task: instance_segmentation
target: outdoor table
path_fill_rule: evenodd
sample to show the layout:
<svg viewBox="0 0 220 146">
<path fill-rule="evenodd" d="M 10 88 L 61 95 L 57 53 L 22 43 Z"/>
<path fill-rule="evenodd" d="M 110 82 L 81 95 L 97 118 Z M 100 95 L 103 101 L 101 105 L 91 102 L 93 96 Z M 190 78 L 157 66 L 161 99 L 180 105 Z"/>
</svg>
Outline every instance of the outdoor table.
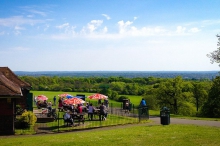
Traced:
<svg viewBox="0 0 220 146">
<path fill-rule="evenodd" d="M 70 114 L 73 119 L 74 120 L 78 120 L 79 124 L 81 121 L 84 125 L 84 114 L 86 113 L 82 112 L 84 113 L 71 112 Z"/>
<path fill-rule="evenodd" d="M 100 109 L 94 109 L 94 113 L 93 113 L 95 120 L 96 118 L 97 115 L 98 117 L 99 118 L 100 113 Z"/>
</svg>

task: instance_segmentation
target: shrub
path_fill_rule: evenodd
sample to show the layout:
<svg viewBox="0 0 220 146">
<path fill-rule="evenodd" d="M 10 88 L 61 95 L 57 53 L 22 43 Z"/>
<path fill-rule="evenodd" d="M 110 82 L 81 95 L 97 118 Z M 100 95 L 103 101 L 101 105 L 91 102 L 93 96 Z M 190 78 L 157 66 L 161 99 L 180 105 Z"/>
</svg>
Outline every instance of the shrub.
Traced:
<svg viewBox="0 0 220 146">
<path fill-rule="evenodd" d="M 119 102 L 123 102 L 123 99 L 130 99 L 126 96 L 120 96 L 118 99 Z"/>
<path fill-rule="evenodd" d="M 24 111 L 26 112 L 23 112 L 21 116 L 17 119 L 17 121 L 16 126 L 17 124 L 16 128 L 26 128 L 30 125 L 34 125 L 37 120 L 37 117 L 35 116 L 33 112 L 29 111 Z"/>
<path fill-rule="evenodd" d="M 178 110 L 178 114 L 185 116 L 195 116 L 196 114 L 196 108 L 192 103 L 186 102 L 182 102 L 184 103 L 181 103 Z"/>
<path fill-rule="evenodd" d="M 146 100 L 148 108 L 152 110 L 159 110 L 159 105 L 157 104 L 158 102 L 155 96 L 151 95 L 148 95 L 144 96 L 145 101 Z"/>
</svg>

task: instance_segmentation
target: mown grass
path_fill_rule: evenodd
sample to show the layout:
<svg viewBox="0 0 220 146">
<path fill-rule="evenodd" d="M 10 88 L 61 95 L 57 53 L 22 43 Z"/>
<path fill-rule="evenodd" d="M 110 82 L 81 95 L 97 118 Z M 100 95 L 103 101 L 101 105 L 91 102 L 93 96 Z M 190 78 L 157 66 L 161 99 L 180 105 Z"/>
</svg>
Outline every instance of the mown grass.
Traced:
<svg viewBox="0 0 220 146">
<path fill-rule="evenodd" d="M 79 92 L 64 92 L 60 91 L 62 92 L 50 91 L 30 91 L 34 94 L 32 95 L 35 96 L 42 95 L 42 94 L 48 97 L 48 100 L 53 101 L 53 97 L 56 96 L 57 98 L 57 102 L 58 100 L 58 95 L 63 93 L 67 93 L 72 95 L 75 96 L 78 94 L 81 94 L 87 96 L 94 94 L 96 93 Z M 135 105 L 139 105 L 142 98 L 141 96 L 127 95 L 122 95 L 128 97 L 130 99 L 131 103 Z M 110 102 L 114 103 L 118 103 L 119 102 L 109 99 Z M 90 101 L 88 100 L 90 99 L 86 98 L 87 101 Z"/>
<path fill-rule="evenodd" d="M 103 121 L 99 121 L 99 116 L 94 116 L 93 121 L 88 120 L 87 115 L 85 115 L 85 117 L 86 119 L 84 124 L 83 125 L 80 121 L 80 125 L 78 126 L 78 121 L 77 119 L 74 123 L 74 125 L 77 125 L 77 126 L 70 127 L 66 126 L 63 120 L 61 119 L 59 122 L 60 127 L 59 128 L 60 131 L 72 130 L 79 129 L 84 130 L 82 129 L 87 129 L 97 127 L 103 127 L 112 126 L 121 125 L 130 124 L 139 123 L 139 119 L 138 118 L 134 118 L 130 117 L 122 116 L 117 115 L 109 114 L 107 118 L 107 120 Z M 58 122 L 56 121 L 52 122 L 47 123 L 47 126 L 50 127 L 56 127 L 54 130 L 57 131 L 57 127 Z M 149 120 L 143 120 L 142 124 L 143 123 L 152 122 Z M 62 118 L 63 116 L 63 114 L 61 113 L 59 113 L 59 117 Z"/>
<path fill-rule="evenodd" d="M 25 146 L 35 146 L 39 145 L 44 146 L 54 146 L 58 145 L 67 146 L 71 145 L 84 146 L 94 146 L 101 145 L 110 146 L 114 145 L 131 146 L 144 146 L 148 145 L 153 146 L 183 146 L 181 145 L 188 146 L 197 145 L 218 146 L 220 142 L 220 128 L 203 126 L 185 125 L 168 125 L 164 126 L 160 125 L 150 126 L 149 125 L 137 124 L 138 125 L 114 127 L 101 129 L 76 132 L 71 132 L 59 134 L 38 135 L 34 136 L 18 136 L 0 137 L 1 146 L 10 146 L 14 145 Z"/>
</svg>

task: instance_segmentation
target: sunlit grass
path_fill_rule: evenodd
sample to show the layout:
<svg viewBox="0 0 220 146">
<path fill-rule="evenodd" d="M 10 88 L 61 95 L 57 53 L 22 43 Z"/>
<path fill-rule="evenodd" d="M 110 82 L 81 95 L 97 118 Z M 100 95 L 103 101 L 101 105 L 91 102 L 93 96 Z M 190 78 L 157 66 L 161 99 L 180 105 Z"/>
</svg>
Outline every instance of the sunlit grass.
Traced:
<svg viewBox="0 0 220 146">
<path fill-rule="evenodd" d="M 89 146 L 101 145 L 110 146 L 114 145 L 143 146 L 147 145 L 154 146 L 168 146 L 166 145 L 180 146 L 184 145 L 185 146 L 197 145 L 218 146 L 220 142 L 219 135 L 220 137 L 220 128 L 203 126 L 185 125 L 170 125 L 162 126 L 164 125 L 150 126 L 141 124 L 141 125 L 133 125 L 128 126 L 114 127 L 102 129 L 98 129 L 86 131 L 75 132 L 71 132 L 59 134 L 54 134 L 30 136 L 6 137 L 0 137 L 1 146 L 7 146 L 18 145 L 22 146 L 27 145 L 36 146 L 34 145 L 48 146 L 55 145 L 70 146 L 68 145 Z"/>
</svg>

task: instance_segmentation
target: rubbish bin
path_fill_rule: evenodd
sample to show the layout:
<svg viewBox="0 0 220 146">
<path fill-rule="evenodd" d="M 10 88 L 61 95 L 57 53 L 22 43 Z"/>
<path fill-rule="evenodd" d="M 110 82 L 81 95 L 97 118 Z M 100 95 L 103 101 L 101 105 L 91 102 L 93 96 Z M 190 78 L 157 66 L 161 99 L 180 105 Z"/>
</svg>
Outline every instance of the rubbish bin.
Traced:
<svg viewBox="0 0 220 146">
<path fill-rule="evenodd" d="M 129 103 L 129 111 L 133 110 L 132 109 L 132 103 Z"/>
<path fill-rule="evenodd" d="M 128 106 L 130 102 L 129 99 L 123 99 L 123 110 L 126 110 L 126 103 L 128 103 Z"/>
<path fill-rule="evenodd" d="M 161 124 L 164 125 L 169 125 L 170 123 L 170 112 L 168 108 L 166 107 L 162 107 L 164 108 L 161 108 L 160 112 L 160 116 Z"/>
</svg>

